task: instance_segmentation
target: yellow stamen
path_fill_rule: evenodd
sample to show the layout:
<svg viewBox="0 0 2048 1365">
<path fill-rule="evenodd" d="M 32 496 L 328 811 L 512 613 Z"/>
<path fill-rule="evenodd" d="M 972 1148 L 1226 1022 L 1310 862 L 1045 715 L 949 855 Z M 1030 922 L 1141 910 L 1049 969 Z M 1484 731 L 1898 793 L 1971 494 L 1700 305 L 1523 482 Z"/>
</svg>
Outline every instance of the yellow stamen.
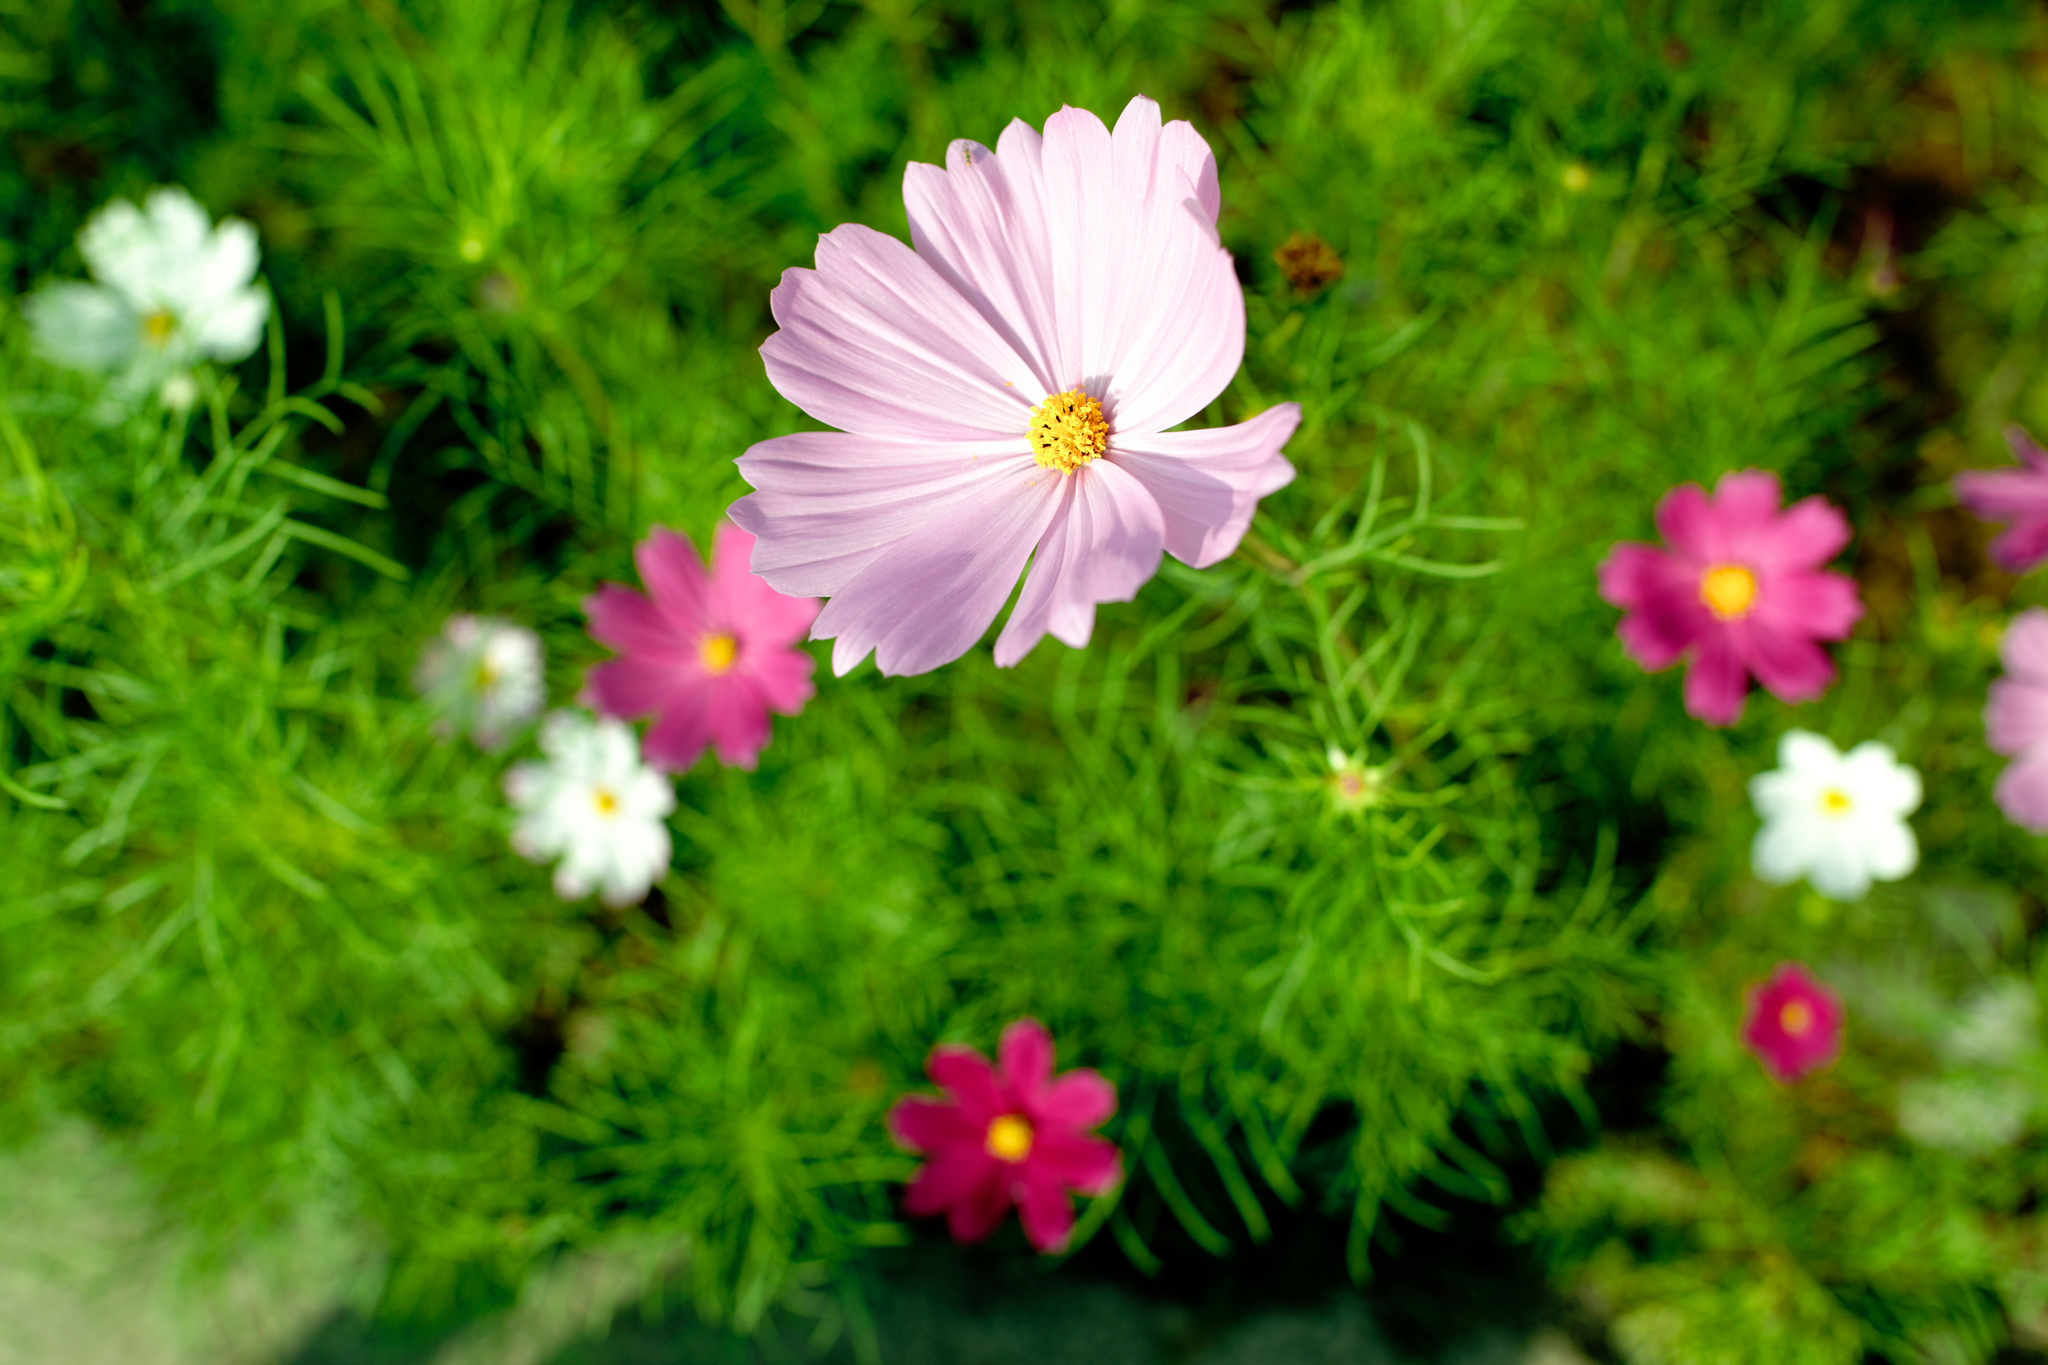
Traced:
<svg viewBox="0 0 2048 1365">
<path fill-rule="evenodd" d="M 1029 1122 L 1020 1115 L 1006 1114 L 996 1118 L 990 1123 L 985 1142 L 986 1151 L 991 1155 L 1006 1162 L 1022 1161 L 1029 1153 L 1033 1144 L 1033 1131 Z"/>
<path fill-rule="evenodd" d="M 721 633 L 711 633 L 701 638 L 698 647 L 700 663 L 707 672 L 716 675 L 726 672 L 734 665 L 737 652 L 737 641 L 732 635 Z"/>
<path fill-rule="evenodd" d="M 1824 814 L 1832 816 L 1840 816 L 1846 814 L 1852 807 L 1851 798 L 1838 788 L 1827 788 L 1821 795 L 1820 803 Z"/>
<path fill-rule="evenodd" d="M 479 692 L 488 691 L 494 686 L 498 678 L 497 669 L 487 660 L 478 662 L 473 675 L 474 689 Z"/>
<path fill-rule="evenodd" d="M 1756 583 L 1753 573 L 1746 567 L 1734 564 L 1722 564 L 1711 568 L 1701 577 L 1700 598 L 1722 620 L 1734 620 L 1745 616 L 1753 605 L 1756 595 Z"/>
<path fill-rule="evenodd" d="M 1107 447 L 1108 427 L 1099 402 L 1078 388 L 1047 397 L 1031 414 L 1028 435 L 1037 463 L 1042 467 L 1069 473 L 1103 454 Z"/>
<path fill-rule="evenodd" d="M 1780 1013 L 1780 1026 L 1785 1033 L 1796 1036 L 1805 1033 L 1813 1025 L 1813 1015 L 1811 1007 L 1803 1001 L 1793 1000 L 1783 1006 Z"/>
<path fill-rule="evenodd" d="M 594 790 L 593 803 L 600 816 L 609 818 L 617 812 L 619 805 L 617 797 L 607 788 L 600 787 Z"/>
<path fill-rule="evenodd" d="M 159 309 L 147 315 L 142 319 L 141 328 L 144 340 L 152 345 L 161 346 L 169 339 L 175 329 L 176 323 L 172 315 L 167 311 Z"/>
</svg>

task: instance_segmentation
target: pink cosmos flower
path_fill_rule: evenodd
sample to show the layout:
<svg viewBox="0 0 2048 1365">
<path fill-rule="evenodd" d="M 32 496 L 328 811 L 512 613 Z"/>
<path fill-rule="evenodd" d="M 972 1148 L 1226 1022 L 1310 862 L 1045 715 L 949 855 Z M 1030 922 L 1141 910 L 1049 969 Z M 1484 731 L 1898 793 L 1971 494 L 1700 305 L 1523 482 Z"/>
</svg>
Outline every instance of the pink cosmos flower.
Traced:
<svg viewBox="0 0 2048 1365">
<path fill-rule="evenodd" d="M 1014 665 L 1048 632 L 1076 648 L 1090 640 L 1096 603 L 1131 600 L 1167 553 L 1200 568 L 1233 553 L 1261 497 L 1289 483 L 1295 471 L 1280 451 L 1301 420 L 1298 404 L 1280 404 L 1237 426 L 1173 432 L 1225 389 L 1243 357 L 1243 294 L 1215 226 L 1220 204 L 1215 158 L 1188 122 L 1162 123 L 1158 104 L 1141 96 L 1128 103 L 1113 132 L 1089 111 L 1063 107 L 1039 132 L 1013 120 L 995 149 L 955 140 L 944 167 L 909 164 L 904 191 L 913 246 L 854 223 L 821 237 L 814 269 L 789 269 L 770 299 L 780 329 L 761 347 L 769 379 L 784 396 L 837 432 L 804 432 L 755 444 L 737 463 L 754 490 L 730 514 L 758 537 L 752 568 L 784 593 L 830 596 L 812 634 L 835 641 L 832 667 L 842 675 L 873 651 L 883 674 L 919 674 L 959 657 L 984 633 L 1030 561 L 1021 594 L 993 650 L 999 666 Z"/>
<path fill-rule="evenodd" d="M 1669 550 L 1638 543 L 1618 543 L 1600 567 L 1600 595 L 1627 613 L 1616 630 L 1628 652 L 1646 669 L 1661 669 L 1690 654 L 1684 692 L 1686 711 L 1712 725 L 1731 725 L 1741 717 L 1750 673 L 1782 701 L 1797 702 L 1819 697 L 1834 680 L 1835 666 L 1814 641 L 1843 639 L 1864 612 L 1853 579 L 1820 568 L 1846 545 L 1850 530 L 1843 515 L 1819 496 L 1806 498 L 1780 513 L 1780 481 L 1771 473 L 1752 470 L 1723 475 L 1711 499 L 1698 485 L 1684 484 L 1665 495 L 1655 517 Z"/>
<path fill-rule="evenodd" d="M 2021 427 L 2014 423 L 2005 429 L 2006 440 L 2023 468 L 1991 471 L 1972 471 L 1957 475 L 1953 483 L 1959 501 L 1981 519 L 2013 523 L 1990 545 L 1991 558 L 2001 567 L 2020 574 L 2048 559 L 2048 453 Z"/>
<path fill-rule="evenodd" d="M 2000 650 L 2008 675 L 1992 683 L 1984 715 L 1989 747 L 1995 752 L 2018 759 L 2003 771 L 1994 789 L 1995 799 L 2010 821 L 2036 833 L 2048 833 L 2048 610 L 2033 608 L 2020 614 L 2008 627 Z"/>
<path fill-rule="evenodd" d="M 678 771 L 689 769 L 710 743 L 724 764 L 751 769 L 770 735 L 769 711 L 795 716 L 814 694 L 812 657 L 794 647 L 819 612 L 817 601 L 782 596 L 750 573 L 746 563 L 755 538 L 733 525 L 720 525 L 708 575 L 690 541 L 659 526 L 635 549 L 635 561 L 652 598 L 611 582 L 583 602 L 592 637 L 624 656 L 591 669 L 582 699 L 585 705 L 618 719 L 659 716 L 641 744 L 645 761 L 657 768 Z"/>
<path fill-rule="evenodd" d="M 905 1097 L 892 1108 L 887 1124 L 898 1143 L 929 1158 L 908 1188 L 904 1207 L 915 1216 L 946 1212 L 954 1240 L 965 1244 L 988 1236 L 1015 1203 L 1027 1238 L 1041 1252 L 1057 1252 L 1065 1248 L 1074 1223 L 1068 1190 L 1100 1196 L 1121 1179 L 1121 1155 L 1113 1143 L 1085 1132 L 1108 1118 L 1117 1106 L 1114 1085 L 1089 1068 L 1052 1076 L 1054 1052 L 1051 1036 L 1035 1019 L 1025 1018 L 1003 1031 L 996 1067 L 971 1048 L 941 1045 L 928 1057 L 927 1073 L 951 1098 Z"/>
<path fill-rule="evenodd" d="M 1802 964 L 1782 963 L 1762 986 L 1750 991 L 1741 1039 L 1776 1081 L 1790 1083 L 1833 1061 L 1840 1052 L 1844 1012 L 1838 994 L 1812 977 Z"/>
</svg>

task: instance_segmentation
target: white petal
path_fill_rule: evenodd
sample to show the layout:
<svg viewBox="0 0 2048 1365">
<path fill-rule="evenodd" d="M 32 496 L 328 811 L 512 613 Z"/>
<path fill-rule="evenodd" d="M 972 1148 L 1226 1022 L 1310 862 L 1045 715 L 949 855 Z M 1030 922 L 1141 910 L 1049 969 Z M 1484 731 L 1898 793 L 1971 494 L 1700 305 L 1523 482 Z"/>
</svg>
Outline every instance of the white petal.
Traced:
<svg viewBox="0 0 2048 1365">
<path fill-rule="evenodd" d="M 1897 880 L 1910 874 L 1917 865 L 1918 853 L 1916 840 L 1910 828 L 1903 820 L 1870 816 L 1858 821 L 1858 833 L 1862 856 L 1871 876 L 1879 880 Z"/>
<path fill-rule="evenodd" d="M 1816 850 L 1816 840 L 1809 822 L 1792 815 L 1768 821 L 1759 831 L 1752 845 L 1752 869 L 1759 879 L 1774 885 L 1787 885 L 1804 875 L 1811 864 Z"/>
<path fill-rule="evenodd" d="M 1756 775 L 1750 780 L 1749 789 L 1754 809 L 1767 821 L 1808 813 L 1817 807 L 1820 786 L 1803 773 L 1781 769 Z"/>
<path fill-rule="evenodd" d="M 1828 831 L 1815 850 L 1808 876 L 1809 883 L 1823 896 L 1840 901 L 1856 901 L 1867 894 L 1871 881 L 1867 853 L 1839 822 L 1836 828 Z"/>
<path fill-rule="evenodd" d="M 1797 772 L 1822 781 L 1833 778 L 1841 764 L 1841 753 L 1832 742 L 1817 734 L 1794 728 L 1783 735 L 1779 745 L 1779 761 L 1781 769 Z"/>
<path fill-rule="evenodd" d="M 260 342 L 269 312 L 269 297 L 258 289 L 244 289 L 194 308 L 184 318 L 191 337 L 191 344 L 213 359 L 231 363 L 245 358 L 254 352 Z"/>
<path fill-rule="evenodd" d="M 125 199 L 116 199 L 94 214 L 79 232 L 78 248 L 94 278 L 121 293 L 140 313 L 152 310 L 159 301 L 149 287 L 156 273 L 157 252 L 156 237 L 143 213 Z"/>
<path fill-rule="evenodd" d="M 49 286 L 23 299 L 22 308 L 32 330 L 38 352 L 54 364 L 76 370 L 103 372 L 118 368 L 130 359 L 142 343 L 140 316 L 117 291 L 82 283 L 64 283 Z"/>
<path fill-rule="evenodd" d="M 1916 770 L 1898 763 L 1890 747 L 1876 741 L 1867 741 L 1849 752 L 1844 765 L 1845 785 L 1860 809 L 1866 808 L 1901 817 L 1917 809 L 1922 799 L 1922 781 Z"/>
</svg>

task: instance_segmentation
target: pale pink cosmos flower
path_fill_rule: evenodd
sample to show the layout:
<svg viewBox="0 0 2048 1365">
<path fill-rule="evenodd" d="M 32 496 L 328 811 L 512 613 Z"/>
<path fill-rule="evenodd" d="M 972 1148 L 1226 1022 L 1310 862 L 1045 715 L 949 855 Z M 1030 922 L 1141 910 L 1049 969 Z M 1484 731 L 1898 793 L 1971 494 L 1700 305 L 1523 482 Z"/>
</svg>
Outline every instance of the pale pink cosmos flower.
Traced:
<svg viewBox="0 0 2048 1365">
<path fill-rule="evenodd" d="M 1028 1240 L 1041 1252 L 1063 1251 L 1074 1223 L 1068 1190 L 1103 1195 L 1121 1179 L 1121 1158 L 1115 1144 L 1086 1132 L 1106 1120 L 1116 1108 L 1115 1087 L 1090 1068 L 1053 1076 L 1054 1049 L 1050 1035 L 1038 1021 L 1026 1017 L 1004 1030 L 995 1067 L 974 1049 L 946 1045 L 933 1050 L 926 1065 L 930 1078 L 950 1094 L 945 1100 L 913 1095 L 898 1102 L 887 1117 L 890 1133 L 904 1146 L 929 1158 L 906 1191 L 906 1209 L 914 1215 L 946 1213 L 954 1240 L 964 1243 L 987 1237 L 1015 1204 Z"/>
<path fill-rule="evenodd" d="M 1834 680 L 1836 667 L 1815 641 L 1844 639 L 1864 611 L 1852 578 L 1822 568 L 1849 540 L 1847 519 L 1821 497 L 1809 497 L 1780 512 L 1781 490 L 1775 474 L 1752 470 L 1724 474 L 1711 498 L 1695 484 L 1676 487 L 1659 503 L 1655 521 L 1670 549 L 1636 543 L 1618 543 L 1599 568 L 1600 595 L 1627 613 L 1616 630 L 1628 651 L 1644 668 L 1656 671 L 1690 655 L 1684 690 L 1687 712 L 1713 725 L 1731 725 L 1740 718 L 1751 673 L 1778 698 L 1794 703 L 1819 697 Z"/>
<path fill-rule="evenodd" d="M 770 380 L 787 399 L 839 431 L 784 436 L 754 445 L 737 463 L 754 490 L 730 511 L 757 538 L 752 568 L 784 593 L 830 596 L 812 634 L 834 642 L 833 669 L 844 674 L 872 651 L 884 674 L 919 674 L 959 657 L 987 630 L 1030 561 L 1019 599 L 993 650 L 999 666 L 1017 663 L 1047 631 L 1076 648 L 1089 641 L 1097 603 L 1129 600 L 1156 571 L 1162 551 L 1201 568 L 1234 551 L 1261 497 L 1287 484 L 1295 472 L 1280 450 L 1301 420 L 1298 404 L 1278 404 L 1239 426 L 1171 432 L 1220 394 L 1240 366 L 1246 332 L 1242 291 L 1215 227 L 1220 202 L 1215 161 L 1203 137 L 1141 95 L 1129 103 L 1112 131 L 1089 111 L 1063 107 L 1039 132 L 1013 120 L 995 149 L 955 140 L 944 167 L 911 163 L 904 182 L 912 246 L 855 223 L 821 237 L 814 269 L 789 269 L 770 299 L 780 329 L 761 348 Z"/>
<path fill-rule="evenodd" d="M 747 560 L 755 539 L 737 526 L 720 524 L 709 574 L 688 539 L 657 526 L 635 550 L 635 561 L 652 597 L 609 582 L 584 602 L 592 637 L 623 655 L 591 669 L 582 701 L 602 713 L 616 718 L 658 717 L 641 744 L 646 761 L 660 770 L 686 771 L 710 744 L 724 764 L 751 769 L 770 736 L 769 712 L 795 716 L 814 694 L 812 657 L 795 647 L 818 613 L 817 601 L 783 596 L 749 572 Z"/>
<path fill-rule="evenodd" d="M 2013 523 L 1990 546 L 1990 556 L 2000 567 L 2021 574 L 2048 559 L 2048 453 L 2021 427 L 2014 423 L 2005 429 L 2006 440 L 2022 467 L 2017 469 L 1966 472 L 1955 476 L 1954 487 L 1959 501 L 1981 519 Z"/>
<path fill-rule="evenodd" d="M 1994 789 L 1994 798 L 2009 820 L 2035 833 L 2048 833 L 2048 610 L 2033 608 L 2022 613 L 2009 625 L 2000 648 L 2007 676 L 1991 684 L 1984 716 L 1989 747 L 1995 752 L 2017 759 L 2003 771 Z"/>
<path fill-rule="evenodd" d="M 1744 1045 L 1756 1056 L 1775 1080 L 1788 1084 L 1833 1061 L 1840 1053 L 1844 1014 L 1840 997 L 1797 963 L 1781 963 L 1763 985 L 1750 991 L 1741 1035 Z"/>
</svg>

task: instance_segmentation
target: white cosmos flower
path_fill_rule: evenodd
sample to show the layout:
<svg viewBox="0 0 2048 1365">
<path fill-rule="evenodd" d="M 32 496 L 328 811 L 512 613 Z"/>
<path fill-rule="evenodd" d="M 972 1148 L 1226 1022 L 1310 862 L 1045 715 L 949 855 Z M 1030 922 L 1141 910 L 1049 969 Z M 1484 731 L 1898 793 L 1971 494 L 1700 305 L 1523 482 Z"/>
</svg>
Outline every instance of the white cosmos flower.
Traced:
<svg viewBox="0 0 2048 1365">
<path fill-rule="evenodd" d="M 577 899 L 597 890 L 607 905 L 623 906 L 640 900 L 669 867 L 673 847 L 664 819 L 676 806 L 670 781 L 642 764 L 637 738 L 623 723 L 574 712 L 556 712 L 544 723 L 539 741 L 547 762 L 518 764 L 505 775 L 505 792 L 520 816 L 511 838 L 514 850 L 535 861 L 559 857 L 553 885 L 564 899 Z"/>
<path fill-rule="evenodd" d="M 1753 803 L 1764 822 L 1752 848 L 1752 867 L 1760 880 L 1783 885 L 1804 876 L 1823 897 L 1852 901 L 1866 894 L 1872 880 L 1895 880 L 1909 874 L 1917 864 L 1917 843 L 1905 819 L 1921 802 L 1922 787 L 1918 772 L 1897 762 L 1891 747 L 1871 740 L 1843 755 L 1829 740 L 1801 729 L 1786 732 L 1779 745 L 1780 769 L 1753 777 L 1749 785 Z"/>
<path fill-rule="evenodd" d="M 435 729 L 445 737 L 466 730 L 480 747 L 492 751 L 502 746 L 511 730 L 539 713 L 545 702 L 542 645 L 535 632 L 492 618 L 462 614 L 451 617 L 438 638 L 425 649 L 414 676 L 414 686 L 438 713 Z"/>
<path fill-rule="evenodd" d="M 151 191 L 142 209 L 117 199 L 92 216 L 79 234 L 78 245 L 95 283 L 67 282 L 45 286 L 22 303 L 41 355 L 61 367 L 113 376 L 112 392 L 128 400 L 169 385 L 169 394 L 184 391 L 175 381 L 200 360 L 238 361 L 255 351 L 268 315 L 268 295 L 253 286 L 258 264 L 257 234 L 248 223 L 229 218 L 215 228 L 205 210 L 181 188 Z"/>
</svg>

